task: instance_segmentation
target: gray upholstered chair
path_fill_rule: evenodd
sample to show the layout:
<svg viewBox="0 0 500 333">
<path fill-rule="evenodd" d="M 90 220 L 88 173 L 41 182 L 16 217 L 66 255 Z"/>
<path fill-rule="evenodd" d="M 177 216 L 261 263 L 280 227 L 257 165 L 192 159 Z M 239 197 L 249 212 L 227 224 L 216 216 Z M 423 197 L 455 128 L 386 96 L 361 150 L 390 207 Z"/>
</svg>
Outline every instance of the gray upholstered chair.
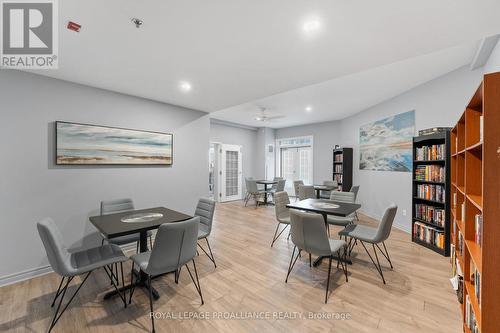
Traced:
<svg viewBox="0 0 500 333">
<path fill-rule="evenodd" d="M 355 198 L 354 193 L 350 192 L 331 191 L 330 200 L 347 203 L 355 203 Z M 343 217 L 328 215 L 327 220 L 330 225 L 335 225 L 344 227 L 354 222 L 354 213 L 346 217 Z"/>
<path fill-rule="evenodd" d="M 276 185 L 276 187 L 271 189 L 270 192 L 271 195 L 273 199 L 273 202 L 275 199 L 275 195 L 277 192 L 281 192 L 284 191 L 286 183 L 286 180 L 284 179 L 277 179 L 278 183 L 274 185 Z"/>
<path fill-rule="evenodd" d="M 302 180 L 298 180 L 293 182 L 294 188 L 295 198 L 298 199 L 299 197 L 299 187 L 300 185 L 304 185 L 304 182 Z"/>
<path fill-rule="evenodd" d="M 283 191 L 274 193 L 275 212 L 277 223 L 277 225 L 271 245 L 272 248 L 275 242 L 281 235 L 290 224 L 290 215 L 289 208 L 285 207 L 290 203 L 287 192 Z M 283 225 L 283 229 L 278 233 L 280 225 Z"/>
<path fill-rule="evenodd" d="M 360 241 L 371 260 L 381 277 L 384 284 L 386 283 L 378 257 L 376 249 L 378 249 L 387 260 L 389 263 L 392 270 L 393 266 L 390 258 L 384 241 L 389 238 L 398 207 L 394 203 L 386 209 L 382 219 L 377 228 L 356 224 L 349 225 L 343 230 L 339 232 L 339 236 L 346 236 L 351 238 L 351 240 Z M 375 261 L 365 245 L 365 242 L 371 244 L 375 255 Z M 384 250 L 378 245 L 382 244 Z"/>
<path fill-rule="evenodd" d="M 106 215 L 125 212 L 134 210 L 134 205 L 132 199 L 124 198 L 126 199 L 121 199 L 105 201 L 101 201 L 100 208 L 100 215 Z M 136 252 L 139 252 L 140 232 L 135 234 L 125 235 L 109 239 L 102 235 L 103 239 L 102 244 L 105 240 L 109 243 L 119 245 L 123 245 L 135 242 L 136 244 Z M 152 231 L 148 231 L 148 236 L 150 244 L 150 247 L 152 247 Z"/>
<path fill-rule="evenodd" d="M 285 282 L 287 282 L 289 276 L 302 250 L 309 253 L 309 261 L 311 267 L 311 254 L 328 257 L 329 259 L 328 277 L 325 298 L 325 303 L 327 303 L 332 261 L 335 255 L 337 262 L 337 266 L 341 265 L 346 278 L 346 283 L 348 280 L 347 264 L 345 263 L 346 249 L 346 242 L 342 240 L 329 239 L 327 235 L 324 220 L 322 216 L 318 214 L 314 214 L 293 210 L 290 211 L 291 227 L 291 233 L 292 241 L 295 245 L 292 254 Z M 298 250 L 297 256 L 294 258 L 295 250 Z"/>
<path fill-rule="evenodd" d="M 47 254 L 48 260 L 54 272 L 61 276 L 61 281 L 51 306 L 53 308 L 58 298 L 60 298 L 48 331 L 51 332 L 54 327 L 93 271 L 103 268 L 126 307 L 126 296 L 121 293 L 114 281 L 119 280 L 118 276 L 114 277 L 113 266 L 120 265 L 122 277 L 122 283 L 124 286 L 123 263 L 129 259 L 124 255 L 119 246 L 113 244 L 109 244 L 81 251 L 74 252 L 70 253 L 64 243 L 62 235 L 59 229 L 52 219 L 47 218 L 37 223 L 38 232 L 44 247 Z M 84 275 L 83 280 L 61 311 L 61 306 L 69 285 L 74 278 L 80 275 Z"/>
<path fill-rule="evenodd" d="M 131 281 L 134 277 L 134 266 L 137 265 L 148 277 L 148 282 L 150 309 L 150 314 L 153 313 L 153 302 L 151 284 L 151 277 L 154 276 L 177 271 L 184 265 L 188 271 L 190 276 L 201 299 L 202 304 L 204 304 L 201 288 L 194 258 L 196 254 L 196 250 L 200 221 L 200 217 L 195 217 L 186 221 L 174 223 L 165 223 L 160 226 L 156 235 L 154 245 L 151 251 L 136 254 L 131 257 L 132 261 Z M 150 315 L 152 324 L 152 332 L 155 332 L 154 320 L 154 316 Z M 188 265 L 191 260 L 194 270 L 194 277 Z M 131 302 L 135 287 L 132 287 L 130 294 L 129 304 Z"/>
<path fill-rule="evenodd" d="M 327 180 L 325 181 L 323 181 L 323 185 L 328 186 L 330 186 L 336 188 L 338 187 L 338 185 L 337 181 L 333 180 L 334 181 Z M 320 194 L 320 198 L 325 199 L 329 199 L 332 191 L 321 191 Z"/>
<path fill-rule="evenodd" d="M 354 186 L 352 186 L 350 190 L 350 192 L 354 193 L 354 199 L 355 201 L 353 202 L 356 202 L 358 193 L 359 191 L 360 186 L 358 185 Z M 359 221 L 359 218 L 357 212 L 355 212 L 355 216 L 357 221 Z"/>
<path fill-rule="evenodd" d="M 252 177 L 245 177 L 245 190 L 246 190 L 244 199 L 243 200 L 245 203 L 250 195 L 249 191 L 248 190 L 248 181 L 253 180 L 255 179 Z"/>
<path fill-rule="evenodd" d="M 267 195 L 263 190 L 259 190 L 257 186 L 257 184 L 255 180 L 247 180 L 247 190 L 249 194 L 245 202 L 245 207 L 246 207 L 251 197 L 255 200 L 255 206 L 257 209 L 258 205 L 258 199 L 263 195 Z"/>
<path fill-rule="evenodd" d="M 299 185 L 299 200 L 303 200 L 311 198 L 316 198 L 316 196 L 314 186 L 304 185 Z"/>
<path fill-rule="evenodd" d="M 214 200 L 209 199 L 205 198 L 201 198 L 198 203 L 194 215 L 200 217 L 200 224 L 198 234 L 198 240 L 205 239 L 208 247 L 209 253 L 198 243 L 198 245 L 207 256 L 213 263 L 215 268 L 217 267 L 214 256 L 212 252 L 210 244 L 208 238 L 211 233 L 215 208 L 216 204 Z"/>
</svg>

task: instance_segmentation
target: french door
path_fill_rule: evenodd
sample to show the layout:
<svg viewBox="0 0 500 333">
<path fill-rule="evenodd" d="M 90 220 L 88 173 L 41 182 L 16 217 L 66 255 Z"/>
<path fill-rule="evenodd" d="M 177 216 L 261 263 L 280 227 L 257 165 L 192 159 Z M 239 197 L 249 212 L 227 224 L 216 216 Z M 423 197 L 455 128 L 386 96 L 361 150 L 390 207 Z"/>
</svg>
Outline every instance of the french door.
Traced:
<svg viewBox="0 0 500 333">
<path fill-rule="evenodd" d="M 242 160 L 241 147 L 236 145 L 232 145 L 220 144 L 220 155 L 221 159 L 220 168 L 220 181 L 219 185 L 220 192 L 219 194 L 221 202 L 227 201 L 240 200 L 242 197 Z"/>
<path fill-rule="evenodd" d="M 281 148 L 280 152 L 281 170 L 281 174 L 286 180 L 285 190 L 291 195 L 295 195 L 293 187 L 293 181 L 298 180 L 303 180 L 305 184 L 313 184 L 313 172 L 312 149 L 311 145 L 304 147 L 293 147 Z"/>
</svg>

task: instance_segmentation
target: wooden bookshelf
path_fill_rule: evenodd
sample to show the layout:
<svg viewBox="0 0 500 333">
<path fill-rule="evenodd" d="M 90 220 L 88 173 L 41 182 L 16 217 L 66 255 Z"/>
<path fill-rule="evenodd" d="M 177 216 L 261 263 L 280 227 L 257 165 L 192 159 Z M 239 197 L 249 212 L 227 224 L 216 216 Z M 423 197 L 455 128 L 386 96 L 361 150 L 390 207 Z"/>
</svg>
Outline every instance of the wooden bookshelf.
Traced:
<svg viewBox="0 0 500 333">
<path fill-rule="evenodd" d="M 438 132 L 413 138 L 413 156 L 412 191 L 413 195 L 412 200 L 412 241 L 444 256 L 449 256 L 450 242 L 450 223 L 451 219 L 450 214 L 450 189 L 451 185 L 450 180 L 450 131 Z M 433 188 L 438 189 L 444 193 L 441 200 L 435 200 L 435 198 L 427 198 L 419 194 L 419 187 Z M 436 212 L 433 214 L 427 214 L 423 218 L 419 212 L 423 209 Z M 438 170 L 443 174 L 436 180 L 435 171 Z M 417 175 L 418 170 L 427 170 L 421 175 Z M 439 218 L 436 222 L 436 214 L 439 214 Z"/>
<path fill-rule="evenodd" d="M 498 220 L 500 211 L 500 73 L 486 74 L 483 81 L 473 96 L 450 135 L 451 141 L 451 192 L 452 200 L 451 215 L 452 219 L 451 232 L 451 242 L 456 252 L 451 255 L 462 272 L 464 281 L 462 310 L 464 332 L 475 332 L 468 325 L 466 318 L 467 305 L 474 314 L 477 327 L 481 333 L 489 333 L 500 332 L 500 322 L 497 317 L 500 312 L 500 224 Z M 477 239 L 476 222 L 476 215 L 482 215 L 480 239 Z M 463 234 L 463 258 L 458 250 L 458 233 Z M 477 292 L 476 279 L 481 286 Z M 474 267 L 480 276 L 478 280 Z M 469 299 L 470 305 L 465 303 Z"/>
<path fill-rule="evenodd" d="M 337 180 L 339 187 L 339 191 L 348 191 L 352 188 L 353 160 L 353 148 L 339 148 L 333 150 L 333 174 L 332 179 Z"/>
</svg>

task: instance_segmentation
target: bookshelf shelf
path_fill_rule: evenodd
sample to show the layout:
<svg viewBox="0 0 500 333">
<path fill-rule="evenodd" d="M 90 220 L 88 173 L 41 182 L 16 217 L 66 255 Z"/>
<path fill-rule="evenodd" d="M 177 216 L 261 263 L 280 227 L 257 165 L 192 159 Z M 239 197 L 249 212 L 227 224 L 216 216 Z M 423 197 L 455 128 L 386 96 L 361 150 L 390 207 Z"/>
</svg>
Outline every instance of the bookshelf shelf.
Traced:
<svg viewBox="0 0 500 333">
<path fill-rule="evenodd" d="M 466 196 L 473 205 L 477 207 L 477 209 L 482 210 L 482 196 L 478 195 L 468 194 Z"/>
<path fill-rule="evenodd" d="M 451 132 L 451 162 L 452 192 L 454 207 L 452 214 L 456 232 L 452 238 L 451 255 L 454 267 L 459 266 L 463 276 L 463 298 L 461 308 L 464 332 L 471 332 L 493 333 L 500 332 L 500 322 L 497 317 L 500 312 L 500 245 L 500 223 L 497 223 L 500 212 L 498 201 L 500 190 L 500 178 L 497 173 L 500 168 L 500 136 L 498 132 L 500 125 L 500 72 L 484 75 L 483 81 L 476 91 L 456 125 Z M 463 255 L 459 249 L 461 243 Z"/>
<path fill-rule="evenodd" d="M 421 219 L 415 218 L 414 219 L 414 220 L 431 226 L 439 229 L 444 229 L 444 227 L 439 225 L 432 222 L 426 221 Z"/>
<path fill-rule="evenodd" d="M 432 164 L 441 163 L 445 163 L 445 160 L 441 160 L 441 159 L 439 160 L 414 160 L 414 163 L 419 164 Z"/>
<path fill-rule="evenodd" d="M 482 149 L 483 142 L 481 141 L 482 142 L 478 142 L 468 147 L 467 150 L 475 150 Z"/>
<path fill-rule="evenodd" d="M 465 243 L 469 252 L 470 256 L 477 268 L 479 272 L 482 272 L 482 268 L 481 259 L 482 255 L 481 254 L 481 249 L 478 244 L 471 240 L 465 240 Z"/>
<path fill-rule="evenodd" d="M 445 202 L 443 202 L 427 199 L 422 198 L 418 197 L 414 197 L 414 200 L 424 201 L 425 202 L 441 205 L 445 205 Z"/>
<path fill-rule="evenodd" d="M 424 180 L 414 180 L 416 179 L 412 180 L 417 183 L 430 184 L 446 185 L 445 184 L 445 182 L 428 181 Z"/>
<path fill-rule="evenodd" d="M 344 191 L 348 191 L 352 188 L 353 149 L 351 148 L 340 148 L 336 149 L 333 149 L 333 166 L 332 179 L 337 181 L 339 186 L 339 190 Z"/>
<path fill-rule="evenodd" d="M 469 281 L 468 280 L 464 282 L 466 289 L 468 296 L 469 294 L 471 304 L 475 314 L 476 314 L 476 319 L 478 323 L 478 326 L 481 327 L 481 319 L 480 315 L 481 313 L 475 293 L 474 285 Z"/>
<path fill-rule="evenodd" d="M 445 249 L 442 249 L 436 246 L 421 240 L 417 238 L 413 238 L 412 241 L 435 252 L 436 252 L 444 256 L 446 255 L 445 253 Z"/>
<path fill-rule="evenodd" d="M 450 130 L 445 130 L 413 138 L 413 175 L 412 241 L 444 256 L 448 256 L 450 247 L 450 224 L 451 220 L 450 209 L 450 190 L 451 186 L 450 179 Z"/>
</svg>

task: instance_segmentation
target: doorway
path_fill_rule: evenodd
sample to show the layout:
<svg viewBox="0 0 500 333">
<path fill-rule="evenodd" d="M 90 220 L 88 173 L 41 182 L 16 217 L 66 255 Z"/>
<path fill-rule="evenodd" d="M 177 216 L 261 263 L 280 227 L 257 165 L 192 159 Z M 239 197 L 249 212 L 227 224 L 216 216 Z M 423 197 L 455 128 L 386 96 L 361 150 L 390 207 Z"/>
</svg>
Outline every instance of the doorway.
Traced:
<svg viewBox="0 0 500 333">
<path fill-rule="evenodd" d="M 237 145 L 231 145 L 219 143 L 211 143 L 210 148 L 210 167 L 209 190 L 213 190 L 213 196 L 216 201 L 222 202 L 238 200 L 241 200 L 242 196 L 242 159 L 241 146 Z"/>
<path fill-rule="evenodd" d="M 285 190 L 291 195 L 295 195 L 293 186 L 293 182 L 297 180 L 302 180 L 306 184 L 313 184 L 313 152 L 312 137 L 301 137 L 299 138 L 290 138 L 278 140 L 279 151 L 278 155 L 279 163 L 279 169 L 280 175 L 286 179 Z"/>
</svg>

